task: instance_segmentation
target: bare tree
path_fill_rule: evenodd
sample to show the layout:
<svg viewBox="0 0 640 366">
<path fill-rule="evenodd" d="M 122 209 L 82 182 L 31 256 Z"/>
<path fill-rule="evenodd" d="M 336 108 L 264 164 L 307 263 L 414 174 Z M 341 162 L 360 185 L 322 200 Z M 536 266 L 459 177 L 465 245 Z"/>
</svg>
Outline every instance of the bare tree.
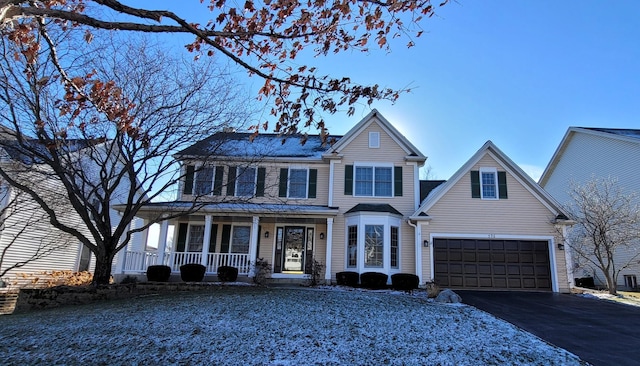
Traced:
<svg viewBox="0 0 640 366">
<path fill-rule="evenodd" d="M 0 281 L 6 278 L 9 272 L 19 269 L 44 258 L 56 251 L 66 248 L 70 243 L 70 236 L 48 225 L 46 215 L 22 192 L 3 187 L 0 196 L 0 231 L 2 238 L 0 245 Z"/>
<path fill-rule="evenodd" d="M 10 185 L 24 192 L 45 211 L 51 224 L 58 229 L 75 237 L 96 256 L 94 284 L 107 284 L 110 278 L 112 262 L 117 252 L 129 243 L 133 234 L 142 231 L 162 218 L 153 216 L 144 226 L 133 229 L 129 226 L 141 207 L 174 190 L 184 174 L 172 155 L 187 146 L 229 126 L 242 126 L 250 115 L 249 105 L 229 74 L 210 60 L 195 63 L 167 55 L 162 49 L 136 39 L 129 41 L 120 39 L 80 50 L 76 49 L 75 28 L 60 32 L 55 26 L 51 34 L 43 20 L 36 35 L 41 48 L 30 50 L 3 37 L 0 59 L 0 120 L 6 135 L 0 146 L 11 156 L 13 163 L 0 166 L 0 176 Z M 195 211 L 204 203 L 195 196 L 192 202 L 165 219 Z M 113 213 L 114 204 L 119 206 L 120 220 L 114 220 Z M 44 188 L 31 182 L 48 182 L 56 188 Z M 73 79 L 73 74 L 86 76 Z M 74 214 L 70 216 L 61 211 L 70 211 Z"/>
<path fill-rule="evenodd" d="M 603 274 L 610 294 L 616 294 L 618 276 L 625 269 L 634 264 L 638 264 L 640 256 L 640 208 L 635 194 L 627 193 L 622 190 L 616 179 L 610 178 L 594 178 L 583 184 L 573 183 L 569 192 L 571 200 L 566 206 L 567 211 L 576 224 L 570 232 L 568 243 L 579 261 L 584 261 Z M 622 251 L 627 252 L 625 256 L 620 255 Z"/>
</svg>

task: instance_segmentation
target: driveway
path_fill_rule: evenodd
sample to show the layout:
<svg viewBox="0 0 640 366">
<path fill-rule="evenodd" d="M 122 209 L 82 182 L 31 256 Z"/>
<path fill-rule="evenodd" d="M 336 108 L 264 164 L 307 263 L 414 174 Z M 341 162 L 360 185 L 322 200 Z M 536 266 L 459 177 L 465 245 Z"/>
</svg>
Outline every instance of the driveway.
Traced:
<svg viewBox="0 0 640 366">
<path fill-rule="evenodd" d="M 594 365 L 638 365 L 640 361 L 640 308 L 603 300 L 585 298 L 574 295 L 549 293 L 474 291 L 457 290 L 465 304 L 471 305 L 509 322 L 555 345 L 563 348 L 577 355 L 582 359 Z"/>
</svg>

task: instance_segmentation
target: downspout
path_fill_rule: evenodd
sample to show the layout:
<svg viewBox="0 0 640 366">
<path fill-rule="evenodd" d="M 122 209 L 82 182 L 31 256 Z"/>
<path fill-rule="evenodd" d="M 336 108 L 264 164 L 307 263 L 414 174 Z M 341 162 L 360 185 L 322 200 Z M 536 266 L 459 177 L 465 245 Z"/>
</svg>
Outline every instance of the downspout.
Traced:
<svg viewBox="0 0 640 366">
<path fill-rule="evenodd" d="M 422 268 L 422 248 L 420 242 L 421 231 L 417 225 L 412 223 L 410 219 L 408 219 L 407 222 L 408 225 L 414 228 L 415 255 L 415 259 L 416 273 L 419 278 L 419 283 L 423 283 Z"/>
</svg>

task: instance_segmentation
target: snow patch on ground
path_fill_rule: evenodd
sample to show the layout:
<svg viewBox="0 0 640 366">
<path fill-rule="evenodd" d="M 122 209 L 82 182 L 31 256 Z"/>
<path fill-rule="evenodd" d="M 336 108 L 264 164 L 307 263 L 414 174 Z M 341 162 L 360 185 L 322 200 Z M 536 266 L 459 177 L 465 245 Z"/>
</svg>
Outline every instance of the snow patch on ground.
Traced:
<svg viewBox="0 0 640 366">
<path fill-rule="evenodd" d="M 242 287 L 227 286 L 196 293 L 181 293 L 71 307 L 0 317 L 0 358 L 4 365 L 43 364 L 139 364 L 306 365 L 438 364 L 443 365 L 579 365 L 581 359 L 563 349 L 554 346 L 506 322 L 466 305 L 438 304 L 427 298 L 423 290 L 410 295 L 402 292 L 349 290 L 339 288 L 309 289 Z"/>
</svg>

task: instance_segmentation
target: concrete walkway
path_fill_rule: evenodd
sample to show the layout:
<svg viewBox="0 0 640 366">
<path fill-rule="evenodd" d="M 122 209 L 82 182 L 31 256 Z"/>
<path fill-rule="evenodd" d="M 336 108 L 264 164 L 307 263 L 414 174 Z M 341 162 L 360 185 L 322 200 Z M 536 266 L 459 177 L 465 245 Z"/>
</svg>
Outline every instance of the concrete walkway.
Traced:
<svg viewBox="0 0 640 366">
<path fill-rule="evenodd" d="M 507 321 L 555 345 L 565 349 L 577 355 L 582 359 L 594 365 L 640 365 L 640 308 L 604 300 L 585 298 L 575 295 L 547 293 L 476 291 L 457 290 L 464 303 L 475 307 Z"/>
</svg>

